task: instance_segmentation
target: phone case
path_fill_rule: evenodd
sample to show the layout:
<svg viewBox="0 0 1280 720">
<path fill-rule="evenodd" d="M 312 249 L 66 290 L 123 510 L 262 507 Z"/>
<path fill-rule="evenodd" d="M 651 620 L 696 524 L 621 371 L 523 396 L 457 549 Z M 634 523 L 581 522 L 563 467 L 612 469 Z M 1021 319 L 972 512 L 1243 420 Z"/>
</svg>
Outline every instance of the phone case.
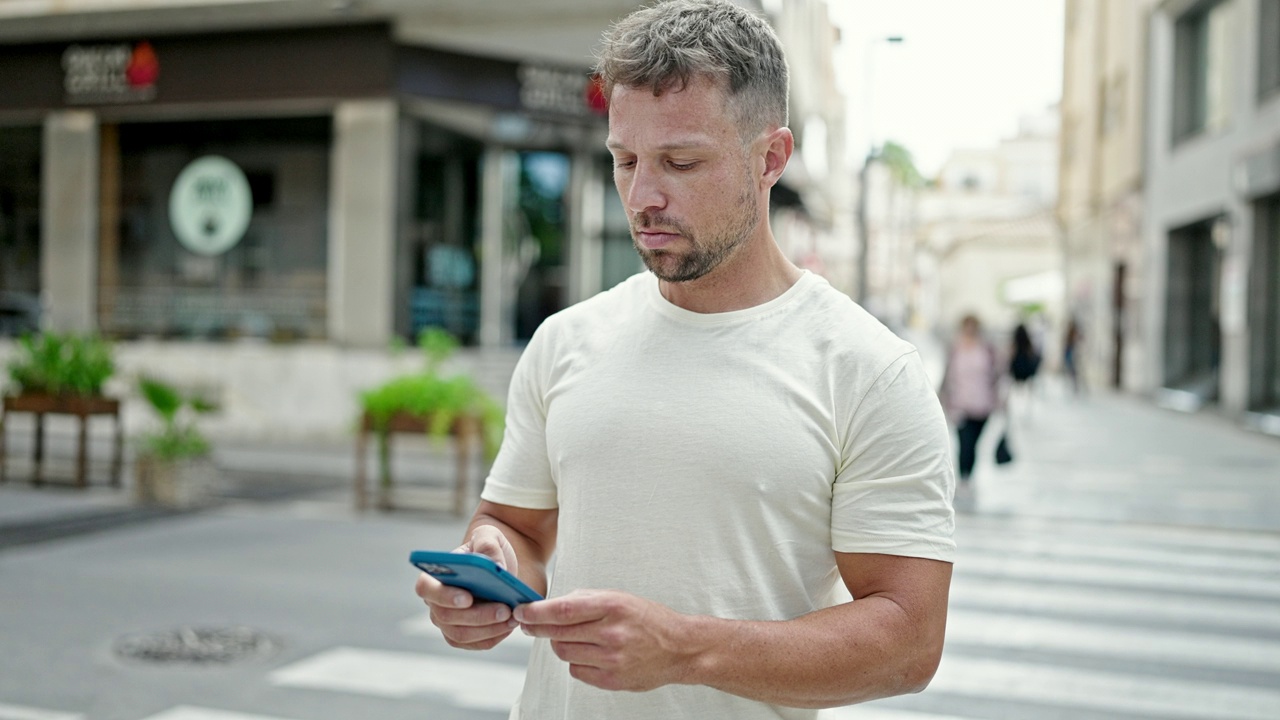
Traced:
<svg viewBox="0 0 1280 720">
<path fill-rule="evenodd" d="M 411 564 L 445 584 L 468 590 L 479 600 L 503 603 L 513 608 L 519 604 L 544 599 L 541 595 L 488 558 L 478 554 L 419 550 L 412 552 L 409 559 Z"/>
</svg>

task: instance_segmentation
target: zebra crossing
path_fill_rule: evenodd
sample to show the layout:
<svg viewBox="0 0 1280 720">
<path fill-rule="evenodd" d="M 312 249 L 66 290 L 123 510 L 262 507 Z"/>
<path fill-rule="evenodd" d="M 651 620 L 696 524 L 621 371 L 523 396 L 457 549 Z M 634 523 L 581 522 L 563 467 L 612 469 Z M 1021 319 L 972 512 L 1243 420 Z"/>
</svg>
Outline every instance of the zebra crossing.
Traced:
<svg viewBox="0 0 1280 720">
<path fill-rule="evenodd" d="M 1156 720 L 1277 720 L 1280 716 L 1280 535 L 976 516 L 964 516 L 956 533 L 959 544 L 943 663 L 928 691 L 824 712 L 823 720 Z M 501 720 L 520 690 L 531 640 L 517 632 L 494 652 L 472 653 L 449 649 L 422 613 L 403 619 L 397 633 L 411 643 L 392 648 L 339 645 L 263 671 L 270 692 L 402 703 L 407 717 Z M 312 702 L 290 706 L 310 709 L 286 714 L 279 703 L 259 714 L 196 703 L 175 706 L 140 720 L 331 720 Z M 0 704 L 0 720 L 96 720 L 92 715 Z"/>
</svg>

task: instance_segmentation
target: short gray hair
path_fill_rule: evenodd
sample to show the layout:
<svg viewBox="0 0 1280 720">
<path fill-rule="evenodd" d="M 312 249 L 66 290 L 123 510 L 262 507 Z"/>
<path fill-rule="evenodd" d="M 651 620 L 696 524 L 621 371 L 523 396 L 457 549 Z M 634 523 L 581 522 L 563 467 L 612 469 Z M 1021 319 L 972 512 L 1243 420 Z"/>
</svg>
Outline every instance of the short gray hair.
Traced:
<svg viewBox="0 0 1280 720">
<path fill-rule="evenodd" d="M 785 127 L 788 121 L 788 68 L 777 35 L 764 19 L 726 0 L 669 0 L 636 11 L 614 25 L 605 35 L 597 66 L 606 98 L 610 98 L 616 85 L 633 88 L 650 87 L 656 97 L 666 90 L 681 90 L 697 76 L 709 76 L 725 90 L 741 136 L 745 141 L 769 126 Z"/>
</svg>

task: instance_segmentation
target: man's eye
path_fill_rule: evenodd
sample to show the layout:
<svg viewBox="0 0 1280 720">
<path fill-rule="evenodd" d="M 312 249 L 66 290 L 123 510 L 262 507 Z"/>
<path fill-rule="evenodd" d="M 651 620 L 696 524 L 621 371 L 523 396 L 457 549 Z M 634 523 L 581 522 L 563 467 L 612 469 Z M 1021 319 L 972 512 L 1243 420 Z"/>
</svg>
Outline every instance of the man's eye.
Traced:
<svg viewBox="0 0 1280 720">
<path fill-rule="evenodd" d="M 625 169 L 630 168 L 635 165 L 635 160 L 615 160 L 614 165 L 615 169 Z"/>
<path fill-rule="evenodd" d="M 685 171 L 694 168 L 697 164 L 696 162 L 682 163 L 671 161 L 669 164 L 673 169 L 681 171 Z"/>
</svg>

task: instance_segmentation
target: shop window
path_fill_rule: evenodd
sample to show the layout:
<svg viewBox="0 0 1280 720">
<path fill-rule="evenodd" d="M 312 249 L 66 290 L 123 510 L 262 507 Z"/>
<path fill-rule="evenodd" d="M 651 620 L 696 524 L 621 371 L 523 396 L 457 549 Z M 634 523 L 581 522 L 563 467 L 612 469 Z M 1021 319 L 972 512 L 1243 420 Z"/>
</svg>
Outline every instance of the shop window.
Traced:
<svg viewBox="0 0 1280 720">
<path fill-rule="evenodd" d="M 38 330 L 40 319 L 40 192 L 41 131 L 38 126 L 17 128 L 0 128 L 0 336 L 13 336 Z"/>
<path fill-rule="evenodd" d="M 328 117 L 305 118 L 142 123 L 118 125 L 118 232 L 103 237 L 103 245 L 114 245 L 102 254 L 99 320 L 104 333 L 121 337 L 149 336 L 216 339 L 254 337 L 280 341 L 324 338 L 326 325 L 327 232 L 331 123 Z M 181 187 L 181 176 L 198 160 L 206 164 L 212 157 L 231 166 L 229 186 L 247 186 L 247 222 L 241 234 L 222 229 L 235 220 L 216 214 L 192 219 L 188 206 L 174 205 L 175 187 Z M 197 178 L 192 194 L 227 192 L 222 176 Z M 194 245 L 188 236 L 191 226 L 220 239 L 208 246 Z M 112 152 L 112 144 L 104 144 L 103 153 Z"/>
<path fill-rule="evenodd" d="M 1207 220 L 1169 233 L 1167 276 L 1164 373 L 1165 386 L 1193 393 L 1203 401 L 1217 400 L 1220 341 L 1219 310 L 1218 306 L 1220 266 L 1218 251 L 1213 241 L 1213 220 Z"/>
<path fill-rule="evenodd" d="M 518 208 L 518 254 L 526 269 L 517 291 L 516 334 L 518 340 L 528 340 L 543 320 L 564 307 L 566 294 L 567 254 L 564 247 L 567 231 L 565 204 L 570 175 L 570 159 L 565 153 L 538 151 L 520 153 Z"/>
<path fill-rule="evenodd" d="M 1280 0 L 1261 0 L 1259 7 L 1259 27 L 1258 31 L 1259 55 L 1259 83 L 1258 94 L 1260 99 L 1266 100 L 1280 93 Z"/>
<path fill-rule="evenodd" d="M 1250 325 L 1250 406 L 1253 410 L 1280 413 L 1280 195 L 1275 195 L 1255 204 L 1256 233 L 1249 282 L 1251 288 Z"/>
<path fill-rule="evenodd" d="M 1220 0 L 1200 4 L 1177 19 L 1175 24 L 1173 140 L 1176 144 L 1203 133 L 1221 130 L 1229 121 L 1234 77 L 1232 59 L 1235 41 L 1234 30 L 1235 0 Z"/>
<path fill-rule="evenodd" d="M 397 329 L 410 343 L 427 327 L 443 328 L 468 345 L 478 342 L 480 318 L 480 270 L 477 249 L 479 233 L 480 183 L 483 145 L 476 141 L 427 123 L 420 123 L 418 139 L 419 152 L 414 169 L 412 214 L 399 246 L 400 266 Z"/>
</svg>

